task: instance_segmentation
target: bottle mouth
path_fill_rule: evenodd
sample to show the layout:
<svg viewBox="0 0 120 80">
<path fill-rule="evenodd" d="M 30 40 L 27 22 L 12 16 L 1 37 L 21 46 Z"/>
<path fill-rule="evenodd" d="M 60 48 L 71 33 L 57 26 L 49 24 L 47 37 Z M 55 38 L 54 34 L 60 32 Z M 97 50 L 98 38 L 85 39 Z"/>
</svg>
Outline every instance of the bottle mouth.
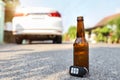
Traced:
<svg viewBox="0 0 120 80">
<path fill-rule="evenodd" d="M 77 22 L 79 20 L 83 21 L 83 16 L 78 16 L 77 18 Z"/>
</svg>

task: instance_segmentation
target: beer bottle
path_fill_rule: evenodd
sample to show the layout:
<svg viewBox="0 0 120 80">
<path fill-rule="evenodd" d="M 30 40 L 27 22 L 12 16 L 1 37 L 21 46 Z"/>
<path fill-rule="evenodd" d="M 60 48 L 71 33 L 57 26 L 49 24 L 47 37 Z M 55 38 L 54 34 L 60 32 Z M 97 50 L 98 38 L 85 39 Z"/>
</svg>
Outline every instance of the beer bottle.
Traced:
<svg viewBox="0 0 120 80">
<path fill-rule="evenodd" d="M 85 38 L 84 23 L 83 17 L 82 16 L 78 16 L 80 17 L 77 17 L 77 30 L 76 39 L 73 45 L 73 50 L 74 48 L 73 52 L 74 52 L 73 54 L 74 58 L 73 56 L 74 61 L 73 59 L 74 64 L 73 62 L 74 66 L 85 67 L 89 72 L 89 47 L 88 43 Z"/>
</svg>

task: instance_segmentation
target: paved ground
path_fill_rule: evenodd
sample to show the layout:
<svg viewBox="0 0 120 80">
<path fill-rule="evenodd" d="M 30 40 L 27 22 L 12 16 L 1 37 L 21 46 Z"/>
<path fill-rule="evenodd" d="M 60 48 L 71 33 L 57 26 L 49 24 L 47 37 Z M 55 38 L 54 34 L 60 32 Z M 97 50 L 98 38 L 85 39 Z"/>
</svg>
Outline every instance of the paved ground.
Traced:
<svg viewBox="0 0 120 80">
<path fill-rule="evenodd" d="M 72 44 L 68 43 L 59 44 L 41 43 L 37 44 L 29 44 L 31 45 L 25 44 L 24 45 L 8 44 L 0 45 L 0 80 L 120 80 L 120 45 L 94 44 L 90 45 L 89 58 L 90 56 L 90 76 L 85 78 L 81 78 L 70 76 L 68 72 L 69 70 L 69 68 L 72 64 L 73 51 L 72 47 L 73 48 Z"/>
</svg>

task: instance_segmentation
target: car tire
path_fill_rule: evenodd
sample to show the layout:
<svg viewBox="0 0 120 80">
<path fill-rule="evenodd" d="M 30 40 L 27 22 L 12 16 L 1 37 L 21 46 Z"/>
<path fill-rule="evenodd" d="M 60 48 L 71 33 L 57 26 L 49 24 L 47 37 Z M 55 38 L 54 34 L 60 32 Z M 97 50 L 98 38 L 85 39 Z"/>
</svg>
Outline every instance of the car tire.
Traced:
<svg viewBox="0 0 120 80">
<path fill-rule="evenodd" d="M 61 44 L 62 42 L 62 36 L 57 36 L 53 39 L 53 43 L 56 43 Z"/>
<path fill-rule="evenodd" d="M 19 37 L 15 37 L 16 43 L 18 44 L 22 44 L 23 39 Z"/>
</svg>

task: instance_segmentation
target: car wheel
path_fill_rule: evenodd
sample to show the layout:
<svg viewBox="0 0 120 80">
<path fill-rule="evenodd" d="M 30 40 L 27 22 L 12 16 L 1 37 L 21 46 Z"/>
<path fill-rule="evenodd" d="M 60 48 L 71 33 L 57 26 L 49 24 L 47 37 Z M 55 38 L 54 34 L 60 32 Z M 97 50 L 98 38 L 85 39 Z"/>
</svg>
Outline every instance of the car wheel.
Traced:
<svg viewBox="0 0 120 80">
<path fill-rule="evenodd" d="M 62 42 L 62 36 L 56 36 L 53 41 L 53 43 L 57 43 L 61 44 Z"/>
<path fill-rule="evenodd" d="M 15 38 L 17 44 L 22 44 L 23 39 L 18 37 Z"/>
</svg>

